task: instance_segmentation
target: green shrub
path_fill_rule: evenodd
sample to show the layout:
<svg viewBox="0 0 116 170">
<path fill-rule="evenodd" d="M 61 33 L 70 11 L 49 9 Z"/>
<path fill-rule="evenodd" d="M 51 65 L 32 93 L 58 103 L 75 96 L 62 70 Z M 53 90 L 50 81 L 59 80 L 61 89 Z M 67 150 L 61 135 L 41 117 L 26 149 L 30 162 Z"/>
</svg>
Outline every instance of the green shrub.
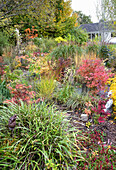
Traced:
<svg viewBox="0 0 116 170">
<path fill-rule="evenodd" d="M 2 81 L 0 77 L 0 103 L 3 103 L 4 100 L 9 99 L 11 95 L 10 96 L 10 92 L 8 88 L 7 87 L 6 81 L 4 80 Z"/>
<path fill-rule="evenodd" d="M 86 42 L 87 42 L 88 38 L 88 36 L 87 32 L 77 27 L 76 27 L 72 29 L 71 28 L 70 34 L 72 38 L 73 41 L 77 44 L 82 44 Z"/>
<path fill-rule="evenodd" d="M 79 92 L 75 90 L 71 95 L 70 98 L 69 97 L 66 103 L 67 107 L 74 110 L 76 109 L 80 110 L 79 109 L 83 110 L 85 107 L 85 103 L 91 101 L 91 99 L 88 93 L 84 94 L 80 94 Z"/>
<path fill-rule="evenodd" d="M 8 45 L 8 39 L 1 31 L 0 34 L 0 57 L 3 53 L 3 48 Z"/>
<path fill-rule="evenodd" d="M 70 97 L 73 92 L 73 87 L 68 83 L 65 84 L 60 88 L 57 89 L 54 95 L 55 99 L 56 97 L 57 102 L 64 103 L 68 102 L 67 101 Z"/>
<path fill-rule="evenodd" d="M 102 45 L 100 48 L 99 52 L 99 56 L 101 59 L 105 59 L 110 57 L 111 55 L 112 57 L 112 52 L 111 51 L 108 47 L 107 45 Z"/>
<path fill-rule="evenodd" d="M 116 51 L 115 46 L 111 45 L 107 46 L 108 45 L 102 45 L 100 48 L 99 53 L 99 57 L 102 59 L 104 59 L 105 66 L 115 68 L 116 70 Z"/>
<path fill-rule="evenodd" d="M 35 45 L 37 45 L 39 48 L 41 52 L 49 52 L 54 48 L 55 48 L 57 44 L 55 40 L 56 39 L 48 38 L 50 39 L 46 38 L 37 38 L 39 37 L 36 38 L 33 40 Z"/>
<path fill-rule="evenodd" d="M 78 160 L 82 160 L 81 153 L 80 149 L 79 149 L 75 139 L 75 133 L 72 133 L 74 129 L 68 128 L 68 123 L 64 118 L 63 113 L 57 111 L 53 106 L 49 106 L 42 102 L 35 105 L 27 105 L 22 102 L 20 106 L 14 104 L 10 104 L 8 108 L 3 106 L 0 110 L 0 140 L 0 167 L 10 169 L 26 169 L 24 170 L 31 169 L 49 169 L 53 166 L 53 169 L 63 169 L 75 166 Z M 9 118 L 17 113 L 16 125 L 13 134 L 13 138 L 10 137 L 11 133 L 7 126 Z"/>
</svg>

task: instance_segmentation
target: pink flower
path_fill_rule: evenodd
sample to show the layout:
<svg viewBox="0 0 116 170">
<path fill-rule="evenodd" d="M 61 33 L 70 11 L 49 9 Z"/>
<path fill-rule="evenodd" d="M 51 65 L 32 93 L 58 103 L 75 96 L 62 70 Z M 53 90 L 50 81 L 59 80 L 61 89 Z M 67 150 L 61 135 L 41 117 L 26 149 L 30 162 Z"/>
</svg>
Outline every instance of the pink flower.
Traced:
<svg viewBox="0 0 116 170">
<path fill-rule="evenodd" d="M 104 118 L 106 117 L 99 117 L 98 120 L 99 123 L 104 123 L 105 122 Z"/>
</svg>

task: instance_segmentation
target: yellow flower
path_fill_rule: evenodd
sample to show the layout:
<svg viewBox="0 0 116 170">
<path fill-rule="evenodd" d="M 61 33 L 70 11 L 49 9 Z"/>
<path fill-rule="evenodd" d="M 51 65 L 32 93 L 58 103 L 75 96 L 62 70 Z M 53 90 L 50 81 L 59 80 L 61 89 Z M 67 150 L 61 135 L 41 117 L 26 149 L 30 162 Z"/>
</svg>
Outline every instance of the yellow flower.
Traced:
<svg viewBox="0 0 116 170">
<path fill-rule="evenodd" d="M 86 122 L 87 129 L 88 128 L 89 128 L 91 124 L 90 122 Z"/>
<path fill-rule="evenodd" d="M 94 156 L 98 155 L 98 150 L 97 152 L 96 150 L 92 152 L 93 157 Z"/>
</svg>

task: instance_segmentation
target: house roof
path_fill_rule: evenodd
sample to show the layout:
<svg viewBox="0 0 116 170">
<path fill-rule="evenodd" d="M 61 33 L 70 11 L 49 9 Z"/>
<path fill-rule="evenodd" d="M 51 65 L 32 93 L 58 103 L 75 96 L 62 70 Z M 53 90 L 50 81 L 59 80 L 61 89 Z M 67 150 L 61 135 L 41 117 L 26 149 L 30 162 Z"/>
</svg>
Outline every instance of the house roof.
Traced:
<svg viewBox="0 0 116 170">
<path fill-rule="evenodd" d="M 98 32 L 102 30 L 107 31 L 112 30 L 111 26 L 112 25 L 107 22 L 100 21 L 102 22 L 96 23 L 84 24 L 80 25 L 80 28 L 84 29 L 88 32 Z"/>
</svg>

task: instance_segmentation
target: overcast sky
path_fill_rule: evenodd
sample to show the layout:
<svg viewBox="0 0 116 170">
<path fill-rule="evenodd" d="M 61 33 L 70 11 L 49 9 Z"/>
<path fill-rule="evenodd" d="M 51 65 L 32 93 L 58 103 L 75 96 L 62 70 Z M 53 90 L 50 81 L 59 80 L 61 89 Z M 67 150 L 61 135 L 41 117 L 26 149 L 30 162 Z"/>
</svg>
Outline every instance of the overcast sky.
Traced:
<svg viewBox="0 0 116 170">
<path fill-rule="evenodd" d="M 91 17 L 92 22 L 98 22 L 98 20 L 96 12 L 96 8 L 98 0 L 72 0 L 72 9 L 75 11 L 82 11 L 82 13 L 88 16 L 90 15 Z"/>
</svg>

